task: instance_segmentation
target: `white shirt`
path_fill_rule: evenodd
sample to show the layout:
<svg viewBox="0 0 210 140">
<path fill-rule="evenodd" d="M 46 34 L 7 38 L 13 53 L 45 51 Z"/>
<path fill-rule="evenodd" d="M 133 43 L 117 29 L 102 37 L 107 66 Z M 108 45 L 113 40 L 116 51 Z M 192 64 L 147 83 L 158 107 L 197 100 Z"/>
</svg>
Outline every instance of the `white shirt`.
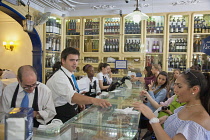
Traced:
<svg viewBox="0 0 210 140">
<path fill-rule="evenodd" d="M 67 70 L 67 69 L 62 66 L 60 67 L 64 70 L 63 71 L 59 69 L 56 73 L 54 73 L 52 77 L 48 80 L 46 84 L 50 89 L 52 91 L 52 95 L 54 103 L 55 103 L 55 107 L 62 106 L 68 103 L 72 105 L 74 105 L 74 103 L 72 103 L 72 98 L 75 92 L 76 93 L 78 92 L 74 90 L 68 78 L 69 77 L 70 79 L 72 74 L 72 73 Z M 68 77 L 64 74 L 64 71 L 68 76 Z M 72 81 L 73 83 L 73 78 Z"/>
<path fill-rule="evenodd" d="M 55 108 L 54 105 L 52 98 L 52 94 L 50 90 L 47 86 L 42 83 L 39 83 L 38 88 L 38 105 L 39 111 L 38 111 L 40 115 L 43 119 L 38 119 L 36 120 L 42 124 L 45 124 L 51 120 L 53 119 L 56 114 Z M 16 88 L 18 84 L 18 82 L 14 82 L 5 87 L 3 92 L 2 99 L 2 104 L 4 112 L 7 113 L 11 110 L 11 104 L 14 93 Z M 16 107 L 20 107 L 21 105 L 22 99 L 24 98 L 25 94 L 22 87 L 19 84 L 19 88 L 16 101 Z M 33 92 L 28 94 L 29 100 L 29 107 L 32 107 L 32 103 L 33 104 L 35 89 Z"/>
<path fill-rule="evenodd" d="M 100 93 L 101 91 L 100 87 L 99 86 L 99 82 L 97 78 L 95 77 L 93 77 L 92 81 L 87 77 L 89 76 L 86 76 L 77 81 L 78 83 L 78 84 L 80 91 L 81 92 L 86 91 L 84 92 L 89 92 L 90 90 L 90 83 L 92 87 L 94 85 L 94 81 L 96 81 L 96 89 L 95 93 Z"/>
<path fill-rule="evenodd" d="M 103 82 L 103 78 L 104 74 L 101 72 L 100 72 L 95 76 L 99 79 L 97 80 L 102 80 Z"/>
</svg>

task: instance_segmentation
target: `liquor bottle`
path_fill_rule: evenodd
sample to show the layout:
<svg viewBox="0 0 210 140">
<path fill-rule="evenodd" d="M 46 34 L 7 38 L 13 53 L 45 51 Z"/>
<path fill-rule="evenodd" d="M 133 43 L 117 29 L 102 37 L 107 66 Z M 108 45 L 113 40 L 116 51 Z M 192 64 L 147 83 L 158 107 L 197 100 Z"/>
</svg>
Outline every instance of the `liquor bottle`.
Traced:
<svg viewBox="0 0 210 140">
<path fill-rule="evenodd" d="M 57 38 L 56 41 L 56 51 L 59 51 L 60 49 L 60 38 Z"/>
<path fill-rule="evenodd" d="M 160 48 L 159 41 L 157 41 L 156 46 L 156 52 L 160 53 L 158 52 L 160 52 Z"/>
<path fill-rule="evenodd" d="M 156 45 L 154 40 L 152 47 L 152 51 L 153 53 L 156 52 Z"/>
<path fill-rule="evenodd" d="M 186 25 L 186 22 L 184 18 L 182 18 L 182 25 L 185 29 Z"/>
<path fill-rule="evenodd" d="M 53 23 L 52 19 L 49 19 L 49 33 L 53 33 Z"/>
<path fill-rule="evenodd" d="M 174 33 L 175 32 L 174 29 L 175 29 L 172 24 L 171 26 L 170 24 L 170 33 Z"/>
<path fill-rule="evenodd" d="M 177 38 L 175 48 L 175 52 L 179 52 L 180 51 L 179 40 Z"/>
</svg>

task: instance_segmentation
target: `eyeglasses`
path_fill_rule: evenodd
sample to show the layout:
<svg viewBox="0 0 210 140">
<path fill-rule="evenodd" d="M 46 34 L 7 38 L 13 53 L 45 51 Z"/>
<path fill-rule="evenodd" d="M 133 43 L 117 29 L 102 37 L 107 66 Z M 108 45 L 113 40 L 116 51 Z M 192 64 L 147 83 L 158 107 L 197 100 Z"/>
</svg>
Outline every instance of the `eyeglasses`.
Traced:
<svg viewBox="0 0 210 140">
<path fill-rule="evenodd" d="M 27 90 L 31 88 L 36 88 L 39 84 L 40 83 L 36 83 L 32 85 L 28 85 L 21 87 L 25 90 Z"/>
<path fill-rule="evenodd" d="M 194 78 L 196 78 L 198 80 L 199 84 L 199 86 L 200 84 L 201 86 L 200 81 L 197 76 L 190 71 L 190 69 L 187 69 L 183 72 L 186 74 L 190 73 L 190 74 L 194 76 Z"/>
</svg>

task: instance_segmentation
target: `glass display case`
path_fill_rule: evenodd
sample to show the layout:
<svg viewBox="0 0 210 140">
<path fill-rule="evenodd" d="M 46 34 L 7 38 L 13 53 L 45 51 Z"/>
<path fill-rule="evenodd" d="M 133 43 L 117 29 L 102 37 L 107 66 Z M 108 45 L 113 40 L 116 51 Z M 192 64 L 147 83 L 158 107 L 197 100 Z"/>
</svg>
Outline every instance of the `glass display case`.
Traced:
<svg viewBox="0 0 210 140">
<path fill-rule="evenodd" d="M 140 115 L 140 112 L 134 111 L 136 113 L 121 113 L 115 109 L 124 109 L 131 106 L 132 103 L 139 100 L 139 88 L 133 89 L 127 89 L 124 87 L 120 87 L 115 91 L 120 91 L 119 93 L 114 91 L 109 93 L 109 97 L 104 97 L 113 105 L 108 108 L 103 108 L 95 106 L 92 106 L 85 110 L 80 113 L 59 127 L 43 130 L 39 129 L 35 129 L 33 138 L 34 140 L 57 139 L 63 139 L 76 140 L 74 139 L 82 140 L 87 139 L 87 140 L 91 139 L 95 140 L 104 139 L 116 139 L 120 140 L 121 139 L 132 140 L 136 135 L 138 131 L 138 127 Z"/>
</svg>

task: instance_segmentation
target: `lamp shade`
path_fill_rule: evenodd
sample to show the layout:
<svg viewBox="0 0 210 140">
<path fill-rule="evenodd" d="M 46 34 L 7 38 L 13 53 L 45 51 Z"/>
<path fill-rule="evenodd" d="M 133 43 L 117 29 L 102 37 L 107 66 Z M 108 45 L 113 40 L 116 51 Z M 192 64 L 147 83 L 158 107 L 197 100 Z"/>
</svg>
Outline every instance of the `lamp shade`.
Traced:
<svg viewBox="0 0 210 140">
<path fill-rule="evenodd" d="M 131 20 L 135 22 L 139 22 L 139 21 L 148 19 L 149 17 L 145 14 L 143 13 L 139 10 L 133 10 L 135 11 L 125 16 L 126 19 Z"/>
<path fill-rule="evenodd" d="M 24 31 L 28 32 L 32 32 L 33 30 L 34 25 L 34 21 L 31 20 L 31 16 L 28 14 L 27 16 L 26 14 L 26 19 L 22 20 L 23 28 Z"/>
</svg>

